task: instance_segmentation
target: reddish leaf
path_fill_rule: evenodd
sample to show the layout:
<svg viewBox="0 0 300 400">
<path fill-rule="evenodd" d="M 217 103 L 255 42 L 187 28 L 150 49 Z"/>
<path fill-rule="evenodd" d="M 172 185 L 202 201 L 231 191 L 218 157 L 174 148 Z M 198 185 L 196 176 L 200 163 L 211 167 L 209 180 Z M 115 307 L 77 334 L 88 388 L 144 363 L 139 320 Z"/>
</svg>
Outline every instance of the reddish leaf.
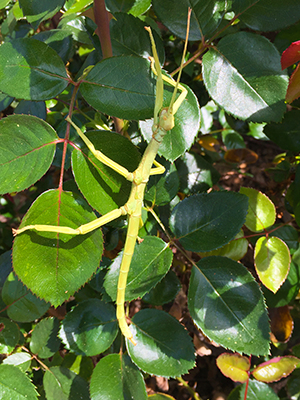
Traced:
<svg viewBox="0 0 300 400">
<path fill-rule="evenodd" d="M 300 63 L 299 63 L 296 68 L 292 75 L 291 75 L 287 91 L 286 96 L 286 101 L 290 103 L 296 99 L 300 96 Z"/>
<path fill-rule="evenodd" d="M 300 41 L 296 41 L 298 42 L 293 42 L 283 53 L 281 57 L 281 62 L 282 70 L 283 70 L 292 65 L 300 60 Z"/>
<path fill-rule="evenodd" d="M 300 361 L 298 358 L 291 356 L 285 357 L 277 357 L 270 360 L 261 364 L 256 368 L 252 372 L 253 376 L 259 381 L 267 383 L 277 381 L 289 375 L 295 368 Z"/>
<path fill-rule="evenodd" d="M 290 313 L 287 304 L 286 306 L 270 309 L 269 313 L 271 321 L 271 339 L 273 343 L 280 342 L 284 343 L 288 341 L 293 331 L 294 323 Z"/>
</svg>

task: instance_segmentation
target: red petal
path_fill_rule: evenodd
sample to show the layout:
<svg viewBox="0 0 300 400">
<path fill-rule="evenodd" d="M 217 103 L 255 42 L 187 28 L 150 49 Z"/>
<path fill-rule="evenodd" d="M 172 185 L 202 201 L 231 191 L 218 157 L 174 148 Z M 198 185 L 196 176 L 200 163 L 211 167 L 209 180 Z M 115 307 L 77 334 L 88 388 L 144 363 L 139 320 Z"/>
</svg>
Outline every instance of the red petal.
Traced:
<svg viewBox="0 0 300 400">
<path fill-rule="evenodd" d="M 281 62 L 282 70 L 294 64 L 300 60 L 300 40 L 296 42 L 293 42 L 283 53 L 281 57 Z"/>
</svg>

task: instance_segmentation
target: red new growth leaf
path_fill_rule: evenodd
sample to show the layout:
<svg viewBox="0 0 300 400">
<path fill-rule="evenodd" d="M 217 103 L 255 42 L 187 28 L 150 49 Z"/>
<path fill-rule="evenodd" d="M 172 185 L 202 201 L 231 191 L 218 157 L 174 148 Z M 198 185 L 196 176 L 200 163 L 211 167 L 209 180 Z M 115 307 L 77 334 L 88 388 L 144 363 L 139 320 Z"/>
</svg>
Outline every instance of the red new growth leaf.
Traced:
<svg viewBox="0 0 300 400">
<path fill-rule="evenodd" d="M 296 68 L 292 75 L 291 75 L 287 91 L 286 96 L 286 100 L 289 104 L 300 96 L 300 63 L 299 63 Z"/>
<path fill-rule="evenodd" d="M 283 53 L 281 57 L 281 62 L 282 70 L 283 70 L 292 65 L 300 60 L 300 40 L 296 42 L 293 42 Z"/>
</svg>

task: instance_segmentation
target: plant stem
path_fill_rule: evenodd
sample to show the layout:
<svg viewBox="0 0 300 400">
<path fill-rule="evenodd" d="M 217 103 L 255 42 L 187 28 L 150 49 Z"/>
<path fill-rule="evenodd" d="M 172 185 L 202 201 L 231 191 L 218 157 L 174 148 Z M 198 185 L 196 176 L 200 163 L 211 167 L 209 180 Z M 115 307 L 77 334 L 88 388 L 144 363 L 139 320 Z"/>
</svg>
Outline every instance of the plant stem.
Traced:
<svg viewBox="0 0 300 400">
<path fill-rule="evenodd" d="M 193 397 L 193 399 L 198 400 L 202 400 L 198 393 L 195 392 L 192 387 L 189 386 L 188 383 L 183 380 L 183 378 L 179 377 L 175 378 L 184 386 Z"/>
</svg>

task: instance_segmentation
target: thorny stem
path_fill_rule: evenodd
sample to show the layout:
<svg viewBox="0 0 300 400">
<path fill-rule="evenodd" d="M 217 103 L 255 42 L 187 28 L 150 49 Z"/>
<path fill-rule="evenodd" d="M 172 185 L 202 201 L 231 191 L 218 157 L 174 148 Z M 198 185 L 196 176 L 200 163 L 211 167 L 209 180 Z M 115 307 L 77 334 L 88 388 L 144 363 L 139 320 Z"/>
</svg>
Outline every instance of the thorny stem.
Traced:
<svg viewBox="0 0 300 400">
<path fill-rule="evenodd" d="M 193 399 L 198 400 L 202 400 L 198 393 L 193 390 L 193 388 L 188 385 L 189 384 L 182 379 L 184 378 L 179 377 L 175 378 L 185 387 L 192 396 Z"/>
</svg>

